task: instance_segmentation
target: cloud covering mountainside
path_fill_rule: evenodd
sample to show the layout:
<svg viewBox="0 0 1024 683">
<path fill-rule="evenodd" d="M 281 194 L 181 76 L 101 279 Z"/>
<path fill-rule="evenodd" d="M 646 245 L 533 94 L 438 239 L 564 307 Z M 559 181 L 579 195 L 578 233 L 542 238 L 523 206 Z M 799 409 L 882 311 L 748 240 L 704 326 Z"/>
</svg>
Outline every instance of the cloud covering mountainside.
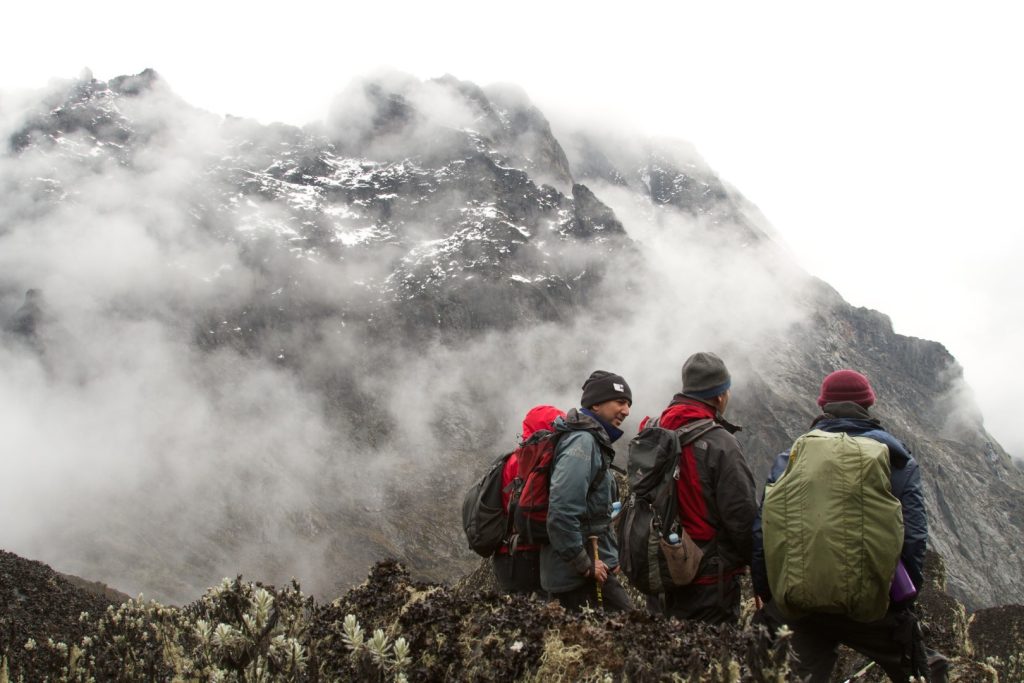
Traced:
<svg viewBox="0 0 1024 683">
<path fill-rule="evenodd" d="M 984 430 L 953 358 L 937 343 L 895 335 L 884 314 L 848 306 L 831 288 L 797 269 L 760 213 L 683 142 L 641 140 L 617 131 L 558 130 L 514 87 L 481 88 L 449 76 L 424 82 L 394 73 L 361 80 L 339 95 L 328 119 L 302 128 L 211 116 L 182 102 L 152 70 L 103 82 L 87 76 L 0 108 L 0 306 L 6 330 L 0 350 L 0 395 L 5 479 L 15 483 L 0 504 L 0 546 L 127 590 L 179 602 L 238 572 L 279 583 L 294 575 L 312 592 L 335 595 L 384 555 L 399 557 L 420 575 L 449 580 L 470 566 L 456 512 L 463 487 L 496 453 L 513 447 L 521 415 L 534 403 L 574 406 L 584 377 L 598 367 L 626 376 L 637 400 L 627 430 L 661 409 L 678 388 L 680 364 L 693 350 L 716 350 L 735 372 L 733 418 L 746 427 L 740 439 L 761 482 L 773 456 L 808 426 L 821 376 L 842 366 L 868 373 L 879 394 L 879 416 L 914 449 L 923 470 L 934 545 L 947 559 L 951 591 L 975 606 L 1024 598 L 1024 557 L 1014 548 L 1024 526 L 1024 477 Z"/>
</svg>

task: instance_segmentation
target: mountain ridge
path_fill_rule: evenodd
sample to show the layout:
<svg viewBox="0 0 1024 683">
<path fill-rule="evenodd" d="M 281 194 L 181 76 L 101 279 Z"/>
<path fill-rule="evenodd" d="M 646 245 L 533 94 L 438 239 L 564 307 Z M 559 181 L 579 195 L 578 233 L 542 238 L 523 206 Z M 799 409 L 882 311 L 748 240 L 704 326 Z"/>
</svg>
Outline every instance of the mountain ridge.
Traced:
<svg viewBox="0 0 1024 683">
<path fill-rule="evenodd" d="M 848 305 L 830 286 L 805 274 L 787 257 L 761 215 L 688 147 L 619 135 L 556 132 L 524 94 L 507 87 L 481 88 L 449 76 L 425 82 L 398 76 L 360 82 L 341 95 L 325 122 L 301 128 L 207 115 L 182 102 L 152 70 L 103 82 L 88 77 L 49 95 L 8 135 L 0 239 L 13 250 L 0 283 L 0 313 L 13 311 L 28 287 L 42 286 L 56 320 L 39 357 L 5 340 L 4 371 L 56 406 L 65 424 L 109 424 L 125 410 L 102 390 L 111 381 L 130 402 L 154 409 L 132 413 L 113 456 L 103 437 L 81 439 L 74 451 L 86 469 L 114 473 L 73 497 L 70 507 L 97 511 L 65 527 L 43 514 L 25 529 L 18 548 L 33 550 L 32 534 L 50 539 L 34 557 L 69 553 L 71 571 L 130 588 L 184 596 L 226 573 L 313 574 L 314 591 L 329 592 L 358 579 L 373 560 L 390 554 L 435 581 L 470 567 L 452 503 L 483 462 L 511 445 L 518 414 L 534 403 L 573 404 L 581 378 L 596 366 L 612 367 L 631 379 L 639 411 L 655 412 L 675 392 L 681 360 L 700 347 L 719 350 L 736 375 L 733 414 L 748 427 L 740 438 L 760 485 L 773 455 L 808 427 L 820 378 L 837 367 L 854 367 L 869 375 L 879 395 L 878 415 L 920 458 L 934 545 L 947 560 L 951 592 L 971 607 L 1024 596 L 1024 558 L 1012 546 L 1024 526 L 1024 476 L 985 429 L 964 389 L 961 370 L 944 346 L 895 334 L 887 316 Z M 17 444 L 47 462 L 69 445 L 25 436 Z M 25 464 L 29 489 L 38 489 L 45 475 Z M 144 354 L 126 344 L 134 336 L 145 340 Z M 191 501 L 182 515 L 175 511 L 175 500 Z"/>
</svg>

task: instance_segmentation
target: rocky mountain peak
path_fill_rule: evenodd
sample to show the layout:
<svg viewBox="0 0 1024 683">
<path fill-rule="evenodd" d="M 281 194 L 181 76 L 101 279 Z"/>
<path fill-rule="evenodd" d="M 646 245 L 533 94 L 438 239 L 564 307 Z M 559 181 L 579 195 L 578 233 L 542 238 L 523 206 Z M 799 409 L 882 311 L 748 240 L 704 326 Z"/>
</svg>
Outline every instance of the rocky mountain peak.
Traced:
<svg viewBox="0 0 1024 683">
<path fill-rule="evenodd" d="M 109 82 L 109 88 L 116 93 L 127 96 L 137 96 L 152 90 L 162 80 L 158 73 L 152 68 L 148 68 L 135 75 L 124 75 L 113 78 Z"/>
<path fill-rule="evenodd" d="M 508 87 L 496 87 L 486 90 L 449 74 L 423 82 L 399 75 L 367 80 L 352 87 L 336 100 L 330 126 L 336 131 L 335 142 L 348 153 L 366 154 L 374 158 L 396 159 L 400 156 L 421 156 L 432 159 L 440 148 L 442 158 L 456 148 L 466 153 L 485 150 L 501 158 L 502 163 L 528 172 L 537 184 L 550 184 L 567 194 L 573 183 L 567 158 L 544 115 L 531 104 L 525 94 Z"/>
<path fill-rule="evenodd" d="M 319 593 L 361 578 L 370 561 L 397 555 L 419 575 L 442 581 L 471 566 L 452 503 L 484 464 L 511 445 L 521 412 L 536 402 L 572 407 L 582 378 L 595 367 L 610 367 L 630 378 L 640 410 L 656 411 L 677 389 L 679 365 L 695 349 L 717 349 L 734 371 L 736 421 L 746 426 L 740 440 L 759 479 L 777 453 L 808 428 L 820 378 L 840 366 L 861 369 L 875 382 L 881 419 L 915 451 L 923 472 L 933 542 L 947 560 L 949 589 L 973 607 L 1024 596 L 1024 554 L 1015 548 L 1023 529 L 1024 475 L 991 437 L 965 392 L 959 366 L 940 344 L 897 335 L 885 315 L 849 306 L 831 287 L 802 273 L 774 243 L 770 225 L 688 145 L 554 127 L 521 91 L 506 86 L 483 88 L 448 75 L 428 82 L 392 75 L 363 80 L 338 96 L 327 122 L 302 128 L 202 115 L 175 99 L 154 71 L 110 80 L 83 79 L 42 100 L 11 138 L 0 180 L 0 317 L 14 317 L 28 288 L 45 289 L 48 323 L 35 327 L 40 343 L 1 356 L 6 381 L 61 413 L 51 419 L 72 429 L 71 440 L 49 438 L 51 422 L 33 426 L 12 448 L 25 453 L 24 490 L 48 486 L 52 454 L 73 452 L 74 462 L 112 477 L 87 490 L 68 484 L 64 514 L 28 514 L 25 535 L 82 560 L 75 571 L 129 589 L 190 598 L 220 576 L 236 574 L 240 556 L 271 579 L 302 574 Z M 250 547 L 248 538 L 282 540 Z"/>
<path fill-rule="evenodd" d="M 109 84 L 92 78 L 89 72 L 79 79 L 50 94 L 41 104 L 38 110 L 23 127 L 12 134 L 9 140 L 9 147 L 17 153 L 32 144 L 34 138 L 44 137 L 52 141 L 63 140 L 80 131 L 95 141 L 113 144 L 124 144 L 132 135 L 131 125 L 118 108 L 118 100 L 123 93 L 111 88 Z"/>
</svg>

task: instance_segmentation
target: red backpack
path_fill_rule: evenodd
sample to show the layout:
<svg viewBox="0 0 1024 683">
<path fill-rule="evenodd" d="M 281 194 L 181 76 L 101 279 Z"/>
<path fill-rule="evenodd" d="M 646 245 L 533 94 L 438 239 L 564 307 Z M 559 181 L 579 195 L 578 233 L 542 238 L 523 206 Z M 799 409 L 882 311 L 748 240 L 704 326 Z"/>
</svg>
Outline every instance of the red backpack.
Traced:
<svg viewBox="0 0 1024 683">
<path fill-rule="evenodd" d="M 510 509 L 514 524 L 514 534 L 518 535 L 521 541 L 531 544 L 549 544 L 549 539 L 546 525 L 549 503 L 551 472 L 553 468 L 553 461 L 557 446 L 563 436 L 571 432 L 563 432 L 537 431 L 519 450 L 519 476 L 509 485 L 513 487 Z M 590 484 L 590 490 L 600 480 L 607 468 L 602 467 Z"/>
<path fill-rule="evenodd" d="M 510 515 L 513 519 L 514 533 L 519 536 L 519 540 L 529 544 L 548 544 L 546 524 L 549 500 L 550 478 L 556 446 L 562 433 L 541 430 L 534 433 L 518 450 L 519 466 L 519 474 L 512 482 L 512 493 L 510 503 Z"/>
</svg>

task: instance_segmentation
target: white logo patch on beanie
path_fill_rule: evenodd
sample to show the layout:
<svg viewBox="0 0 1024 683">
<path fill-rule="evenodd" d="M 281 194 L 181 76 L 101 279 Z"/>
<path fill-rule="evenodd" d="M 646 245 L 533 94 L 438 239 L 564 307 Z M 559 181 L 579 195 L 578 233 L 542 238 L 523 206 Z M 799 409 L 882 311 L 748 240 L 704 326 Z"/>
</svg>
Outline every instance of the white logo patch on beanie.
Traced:
<svg viewBox="0 0 1024 683">
<path fill-rule="evenodd" d="M 623 384 L 613 383 L 613 387 L 615 391 L 622 392 L 625 390 Z"/>
</svg>

